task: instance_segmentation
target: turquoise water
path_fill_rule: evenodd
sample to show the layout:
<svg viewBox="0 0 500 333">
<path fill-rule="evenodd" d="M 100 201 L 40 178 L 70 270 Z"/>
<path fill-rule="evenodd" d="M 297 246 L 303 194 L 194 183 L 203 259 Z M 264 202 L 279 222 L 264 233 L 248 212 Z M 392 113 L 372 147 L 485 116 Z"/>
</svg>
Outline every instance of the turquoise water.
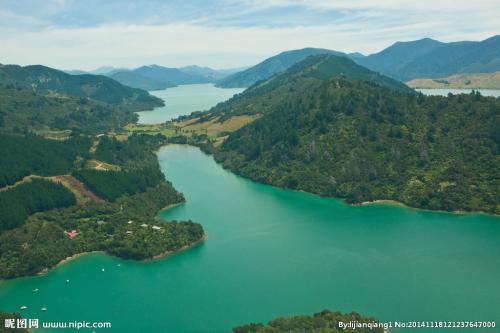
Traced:
<svg viewBox="0 0 500 333">
<path fill-rule="evenodd" d="M 165 106 L 156 108 L 152 111 L 137 112 L 139 119 L 139 123 L 144 124 L 159 124 L 178 117 L 179 116 L 189 114 L 194 111 L 198 111 L 207 110 L 214 106 L 218 103 L 226 100 L 230 98 L 234 95 L 243 91 L 245 89 L 237 88 L 218 88 L 211 84 L 193 84 L 189 85 L 183 85 L 159 91 L 151 91 L 150 93 L 164 100 Z"/>
<path fill-rule="evenodd" d="M 223 169 L 195 147 L 173 145 L 161 149 L 158 155 L 165 176 L 187 197 L 187 203 L 162 213 L 162 217 L 169 219 L 193 219 L 203 224 L 209 238 L 197 247 L 168 258 L 151 262 L 125 261 L 99 254 L 83 256 L 41 277 L 24 278 L 0 283 L 0 309 L 15 311 L 22 305 L 30 306 L 24 316 L 50 320 L 111 321 L 114 327 L 101 332 L 160 332 L 193 333 L 213 332 L 228 333 L 238 324 L 266 321 L 278 316 L 312 313 L 327 309 L 358 312 L 375 316 L 382 320 L 493 320 L 500 322 L 500 218 L 484 215 L 460 215 L 414 210 L 391 205 L 349 206 L 338 200 L 278 189 L 246 180 Z M 49 309 L 46 313 L 38 310 L 45 305 Z"/>
<path fill-rule="evenodd" d="M 421 92 L 425 95 L 431 95 L 446 96 L 450 93 L 455 94 L 467 94 L 471 93 L 473 89 L 415 89 L 420 92 Z M 498 89 L 474 89 L 475 91 L 479 91 L 483 96 L 487 96 L 500 97 L 500 90 Z"/>
</svg>

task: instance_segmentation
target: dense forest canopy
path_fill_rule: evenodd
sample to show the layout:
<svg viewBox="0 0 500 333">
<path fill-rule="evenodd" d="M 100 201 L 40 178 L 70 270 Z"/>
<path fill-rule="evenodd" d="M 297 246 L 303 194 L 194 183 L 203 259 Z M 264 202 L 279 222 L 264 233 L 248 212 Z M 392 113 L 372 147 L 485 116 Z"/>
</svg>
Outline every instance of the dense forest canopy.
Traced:
<svg viewBox="0 0 500 333">
<path fill-rule="evenodd" d="M 84 158 L 88 158 L 91 142 L 90 138 L 84 137 L 73 137 L 65 141 L 48 140 L 35 135 L 4 135 L 0 134 L 0 171 L 0 188 L 14 183 L 21 180 L 27 175 L 51 176 L 69 173 L 72 169 L 76 167 L 77 157 Z"/>
<path fill-rule="evenodd" d="M 156 155 L 152 152 L 159 148 L 164 143 L 166 138 L 162 135 L 158 135 L 154 136 L 150 135 L 142 135 L 136 134 L 128 137 L 127 141 L 120 141 L 115 138 L 103 136 L 100 139 L 94 155 L 97 159 L 108 163 L 120 165 L 129 168 L 140 168 L 150 164 L 157 164 L 157 160 Z"/>
<path fill-rule="evenodd" d="M 112 202 L 124 195 L 132 195 L 140 192 L 144 192 L 148 187 L 152 187 L 157 185 L 164 180 L 164 176 L 158 168 L 153 166 L 135 170 L 125 171 L 106 171 L 90 170 L 86 169 L 76 171 L 72 174 L 78 179 L 87 185 L 90 190 L 100 197 Z"/>
<path fill-rule="evenodd" d="M 49 181 L 38 179 L 24 183 L 6 191 L 0 191 L 0 234 L 5 230 L 12 229 L 21 225 L 25 222 L 28 216 L 36 212 L 45 211 L 61 207 L 67 207 L 75 204 L 76 200 L 74 195 L 62 185 Z"/>
</svg>

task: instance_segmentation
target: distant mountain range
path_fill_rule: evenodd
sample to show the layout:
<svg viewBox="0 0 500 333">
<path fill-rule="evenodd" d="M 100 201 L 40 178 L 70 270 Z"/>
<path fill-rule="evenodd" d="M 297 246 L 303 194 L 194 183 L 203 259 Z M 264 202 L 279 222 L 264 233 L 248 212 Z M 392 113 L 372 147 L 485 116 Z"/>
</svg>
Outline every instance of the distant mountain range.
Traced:
<svg viewBox="0 0 500 333">
<path fill-rule="evenodd" d="M 204 77 L 210 80 L 210 82 L 215 82 L 224 78 L 230 75 L 241 71 L 246 69 L 246 67 L 237 68 L 229 69 L 214 69 L 207 67 L 202 67 L 194 65 L 192 66 L 188 66 L 179 68 L 179 70 L 185 73 Z"/>
<path fill-rule="evenodd" d="M 73 70 L 62 70 L 65 72 L 69 74 L 76 75 L 88 74 L 101 75 L 110 75 L 117 72 L 122 71 L 126 71 L 130 70 L 126 68 L 121 68 L 110 66 L 104 66 L 93 70 L 88 71 L 78 70 L 79 69 Z"/>
<path fill-rule="evenodd" d="M 206 83 L 211 82 L 222 88 L 243 87 L 248 87 L 259 81 L 264 80 L 276 74 L 284 71 L 309 56 L 324 54 L 331 54 L 349 58 L 361 65 L 372 70 L 403 82 L 414 79 L 427 78 L 440 78 L 463 73 L 489 73 L 500 71 L 500 36 L 494 36 L 479 42 L 473 42 L 469 41 L 446 43 L 428 38 L 406 42 L 398 42 L 380 52 L 367 56 L 358 52 L 352 53 L 345 53 L 333 50 L 317 48 L 309 48 L 287 51 L 271 57 L 249 68 L 243 69 L 236 69 L 218 70 L 207 67 L 189 66 L 178 68 L 172 68 L 155 65 L 143 66 L 133 70 L 113 67 L 102 67 L 90 72 L 96 74 L 102 74 L 110 77 L 125 85 L 146 90 L 159 90 L 183 84 Z M 81 74 L 86 73 L 78 70 L 66 71 L 71 74 Z"/>
<path fill-rule="evenodd" d="M 159 90 L 184 84 L 207 83 L 211 81 L 204 76 L 189 74 L 184 72 L 176 68 L 171 68 L 155 65 L 149 65 L 140 67 L 131 71 L 126 71 L 116 72 L 110 75 L 109 76 L 117 81 L 130 86 L 150 90 Z"/>
<path fill-rule="evenodd" d="M 266 79 L 277 73 L 282 72 L 302 60 L 309 56 L 323 54 L 345 55 L 344 53 L 325 49 L 315 48 L 303 48 L 305 49 L 294 50 L 283 52 L 275 56 L 269 58 L 256 65 L 245 70 L 231 75 L 219 81 L 216 85 L 223 88 L 244 87 L 248 87 L 258 81 Z"/>
<path fill-rule="evenodd" d="M 321 54 L 333 54 L 350 58 L 359 64 L 372 70 L 404 82 L 416 78 L 437 78 L 460 73 L 487 73 L 500 71 L 500 36 L 495 36 L 483 41 L 477 42 L 463 42 L 445 43 L 428 38 L 409 42 L 398 42 L 380 52 L 367 56 L 357 53 L 345 53 L 328 49 L 308 48 L 283 52 L 243 71 L 234 74 L 220 80 L 217 85 L 221 87 L 248 87 L 258 81 L 266 79 L 277 73 L 281 72 L 309 56 Z"/>
<path fill-rule="evenodd" d="M 468 41 L 460 42 L 445 43 L 428 38 L 409 42 L 398 42 L 378 53 L 365 57 L 353 58 L 360 64 L 381 73 L 402 81 L 406 81 L 417 78 L 438 78 L 460 73 L 486 73 L 500 71 L 500 34 L 479 42 L 472 42 Z"/>
<path fill-rule="evenodd" d="M 39 65 L 34 65 L 22 67 L 17 65 L 0 65 L 0 85 L 26 88 L 40 95 L 66 95 L 76 97 L 88 98 L 124 109 L 130 111 L 137 111 L 144 110 L 163 105 L 163 101 L 143 90 L 129 87 L 105 76 L 88 74 L 78 75 L 71 75 L 55 69 Z"/>
<path fill-rule="evenodd" d="M 74 75 L 79 75 L 88 73 L 105 75 L 125 85 L 136 88 L 147 90 L 160 90 L 178 85 L 189 84 L 206 83 L 215 82 L 243 69 L 242 68 L 230 69 L 214 69 L 207 67 L 194 66 L 189 66 L 178 68 L 172 68 L 156 65 L 149 65 L 133 69 L 109 67 L 102 67 L 89 72 L 78 70 L 68 70 L 67 73 Z"/>
</svg>

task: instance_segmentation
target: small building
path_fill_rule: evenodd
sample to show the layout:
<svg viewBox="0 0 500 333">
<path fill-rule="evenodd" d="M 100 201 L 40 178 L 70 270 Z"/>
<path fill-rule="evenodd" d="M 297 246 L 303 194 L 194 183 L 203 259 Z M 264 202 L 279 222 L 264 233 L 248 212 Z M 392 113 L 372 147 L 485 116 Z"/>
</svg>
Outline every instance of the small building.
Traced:
<svg viewBox="0 0 500 333">
<path fill-rule="evenodd" d="M 71 230 L 73 231 L 67 232 L 66 233 L 70 239 L 71 239 L 75 238 L 78 234 L 79 233 L 75 230 Z"/>
<path fill-rule="evenodd" d="M 152 226 L 152 229 L 157 230 L 161 230 L 162 228 L 158 226 Z"/>
<path fill-rule="evenodd" d="M 145 223 L 141 224 L 141 227 L 145 227 L 144 228 L 148 227 L 148 224 L 143 224 Z"/>
<path fill-rule="evenodd" d="M 127 229 L 126 234 L 130 235 L 134 233 L 133 232 L 129 230 L 128 231 Z"/>
<path fill-rule="evenodd" d="M 126 223 L 131 224 L 133 223 L 133 220 L 130 220 Z"/>
</svg>

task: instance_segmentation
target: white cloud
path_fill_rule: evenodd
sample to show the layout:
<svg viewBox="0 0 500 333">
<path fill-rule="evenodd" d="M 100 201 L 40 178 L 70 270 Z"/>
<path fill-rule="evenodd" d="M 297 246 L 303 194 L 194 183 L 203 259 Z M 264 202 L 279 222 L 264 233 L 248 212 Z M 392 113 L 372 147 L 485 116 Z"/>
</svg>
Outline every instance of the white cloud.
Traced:
<svg viewBox="0 0 500 333">
<path fill-rule="evenodd" d="M 178 66 L 194 64 L 223 68 L 251 65 L 281 51 L 311 46 L 350 52 L 358 51 L 366 53 L 376 52 L 395 42 L 430 37 L 445 41 L 468 40 L 481 40 L 500 32 L 497 1 L 483 0 L 480 4 L 462 0 L 424 0 L 413 2 L 390 0 L 369 1 L 365 0 L 339 0 L 335 1 L 305 0 L 255 0 L 251 1 L 225 0 L 233 3 L 244 3 L 242 11 L 257 14 L 265 8 L 297 5 L 302 6 L 304 11 L 321 12 L 336 11 L 335 19 L 325 24 L 312 22 L 308 25 L 289 25 L 282 27 L 258 25 L 245 27 L 210 24 L 211 17 L 232 16 L 232 12 L 204 16 L 188 22 L 157 25 L 108 24 L 90 27 L 64 27 L 50 26 L 45 22 L 14 14 L 0 11 L 0 20 L 4 18 L 23 23 L 16 30 L 15 25 L 0 24 L 0 62 L 26 64 L 40 63 L 59 68 L 73 68 L 90 69 L 104 65 L 133 67 L 153 63 L 169 66 Z"/>
<path fill-rule="evenodd" d="M 478 1 L 462 0 L 421 0 L 417 1 L 397 0 L 225 0 L 229 3 L 237 3 L 256 8 L 285 7 L 292 5 L 302 6 L 307 8 L 321 10 L 366 10 L 373 9 L 397 11 L 417 11 L 432 12 L 436 11 L 455 12 L 486 11 L 499 9 L 499 4 L 497 0 L 482 0 Z"/>
</svg>

